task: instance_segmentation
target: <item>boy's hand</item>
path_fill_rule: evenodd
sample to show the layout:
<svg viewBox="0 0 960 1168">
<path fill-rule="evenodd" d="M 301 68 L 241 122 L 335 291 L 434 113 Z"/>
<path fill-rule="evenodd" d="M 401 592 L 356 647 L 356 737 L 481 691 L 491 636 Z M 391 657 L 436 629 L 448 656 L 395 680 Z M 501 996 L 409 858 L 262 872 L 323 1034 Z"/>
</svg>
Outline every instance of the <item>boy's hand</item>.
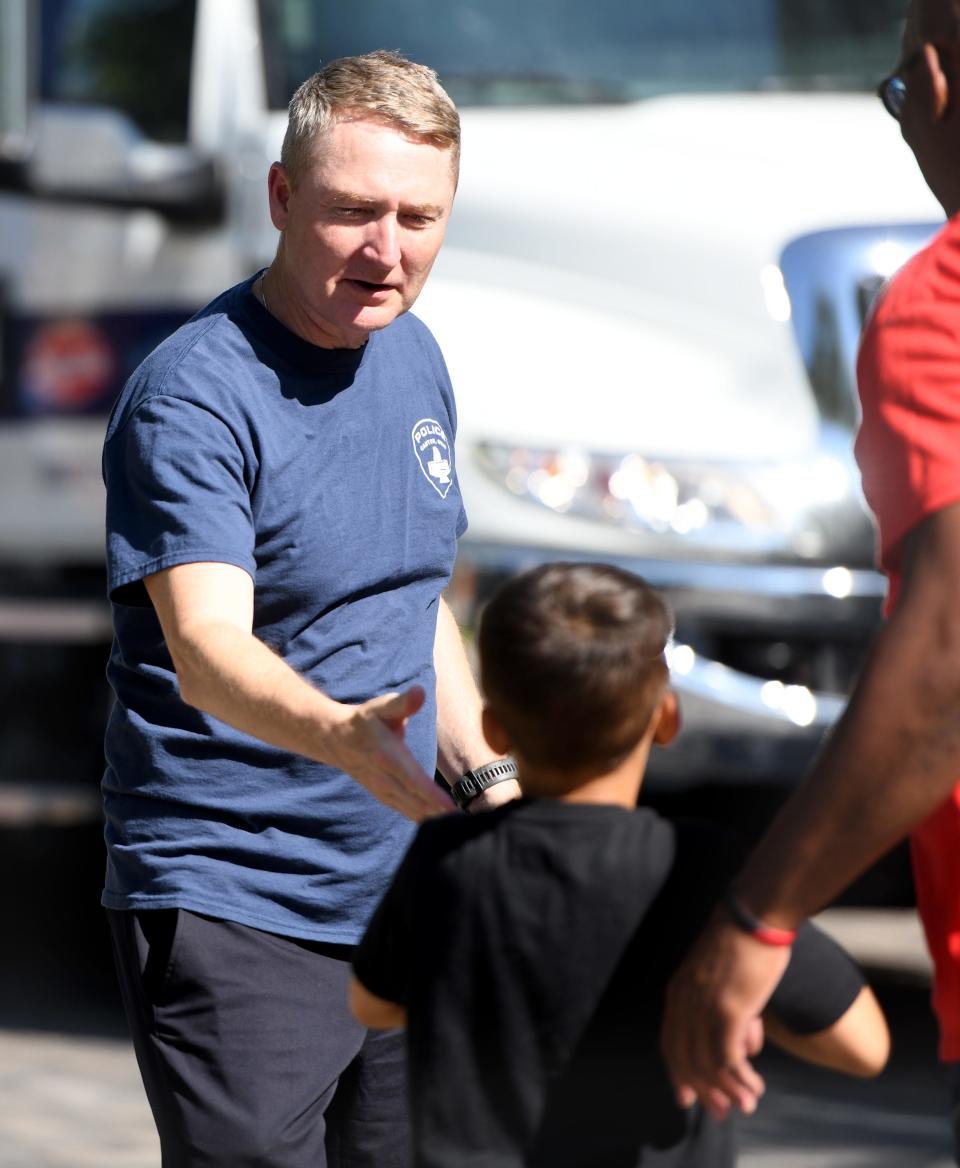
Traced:
<svg viewBox="0 0 960 1168">
<path fill-rule="evenodd" d="M 399 1029 L 406 1027 L 406 1009 L 401 1005 L 379 997 L 370 992 L 354 975 L 349 983 L 349 1003 L 352 1014 L 361 1024 L 371 1029 Z"/>
</svg>

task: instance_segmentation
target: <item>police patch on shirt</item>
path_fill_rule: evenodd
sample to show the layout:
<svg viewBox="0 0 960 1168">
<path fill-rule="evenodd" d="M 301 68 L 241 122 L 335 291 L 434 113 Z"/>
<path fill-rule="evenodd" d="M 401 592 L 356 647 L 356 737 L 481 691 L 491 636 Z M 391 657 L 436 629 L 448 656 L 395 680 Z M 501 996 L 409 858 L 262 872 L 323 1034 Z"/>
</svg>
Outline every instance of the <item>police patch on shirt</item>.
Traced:
<svg viewBox="0 0 960 1168">
<path fill-rule="evenodd" d="M 453 466 L 453 451 L 442 426 L 435 419 L 425 418 L 418 421 L 413 427 L 412 434 L 413 447 L 421 469 L 426 478 L 442 497 L 446 497 L 452 484 Z"/>
</svg>

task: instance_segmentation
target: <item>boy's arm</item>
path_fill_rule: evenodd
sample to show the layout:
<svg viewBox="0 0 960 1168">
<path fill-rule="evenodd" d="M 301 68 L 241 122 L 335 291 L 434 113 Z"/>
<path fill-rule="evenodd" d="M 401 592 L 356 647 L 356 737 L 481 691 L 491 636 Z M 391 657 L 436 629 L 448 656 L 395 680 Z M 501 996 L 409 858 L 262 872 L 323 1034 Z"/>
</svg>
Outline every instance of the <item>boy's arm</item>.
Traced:
<svg viewBox="0 0 960 1168">
<path fill-rule="evenodd" d="M 807 1034 L 795 1034 L 768 1011 L 763 1018 L 766 1037 L 787 1052 L 806 1061 L 854 1076 L 872 1077 L 884 1070 L 890 1051 L 890 1036 L 885 1017 L 872 990 L 865 984 L 850 1007 L 836 1022 L 824 1029 Z"/>
<path fill-rule="evenodd" d="M 353 967 L 348 996 L 350 1010 L 360 1023 L 375 1030 L 405 1027 L 408 990 L 412 974 L 413 958 L 414 907 L 419 899 L 427 895 L 425 884 L 430 882 L 426 871 L 430 866 L 431 847 L 424 841 L 435 837 L 423 824 L 415 836 L 370 920 L 353 956 Z"/>
<path fill-rule="evenodd" d="M 406 1027 L 406 1010 L 404 1006 L 377 996 L 371 992 L 353 974 L 349 989 L 349 1006 L 354 1017 L 363 1025 L 372 1029 L 397 1029 Z"/>
<path fill-rule="evenodd" d="M 889 1034 L 882 1010 L 860 971 L 842 947 L 809 921 L 801 927 L 791 953 L 790 962 L 763 1015 L 765 1034 L 775 1043 L 797 1057 L 850 1075 L 871 1076 L 879 1073 L 886 1063 L 890 1045 Z"/>
</svg>

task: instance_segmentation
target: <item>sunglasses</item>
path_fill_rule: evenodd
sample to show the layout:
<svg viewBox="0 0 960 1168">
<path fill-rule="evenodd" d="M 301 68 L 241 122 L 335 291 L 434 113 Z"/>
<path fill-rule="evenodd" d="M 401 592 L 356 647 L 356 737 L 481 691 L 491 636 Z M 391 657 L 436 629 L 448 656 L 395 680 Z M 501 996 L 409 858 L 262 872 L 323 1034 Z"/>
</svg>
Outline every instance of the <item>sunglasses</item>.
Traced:
<svg viewBox="0 0 960 1168">
<path fill-rule="evenodd" d="M 886 110 L 896 121 L 900 121 L 907 94 L 907 83 L 904 77 L 920 59 L 924 49 L 919 49 L 904 61 L 900 65 L 897 71 L 881 81 L 877 87 L 876 92 Z M 938 47 L 937 51 L 941 66 L 948 77 L 955 75 L 947 58 L 947 54 Z"/>
<path fill-rule="evenodd" d="M 883 79 L 877 87 L 876 92 L 888 114 L 899 123 L 907 93 L 906 83 L 899 71 Z"/>
</svg>

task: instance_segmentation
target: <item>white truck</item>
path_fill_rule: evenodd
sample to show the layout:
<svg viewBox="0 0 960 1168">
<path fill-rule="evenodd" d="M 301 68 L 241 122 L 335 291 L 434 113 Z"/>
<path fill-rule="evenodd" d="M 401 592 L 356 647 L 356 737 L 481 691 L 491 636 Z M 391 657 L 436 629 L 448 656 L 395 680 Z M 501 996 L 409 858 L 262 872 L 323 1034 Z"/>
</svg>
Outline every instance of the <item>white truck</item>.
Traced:
<svg viewBox="0 0 960 1168">
<path fill-rule="evenodd" d="M 459 401 L 458 469 L 471 518 L 451 596 L 467 617 L 503 575 L 544 558 L 601 557 L 634 568 L 666 591 L 678 616 L 671 662 L 687 729 L 653 778 L 674 783 L 791 783 L 840 708 L 877 617 L 884 585 L 872 567 L 872 530 L 861 503 L 850 450 L 857 417 L 852 366 L 861 321 L 880 282 L 935 231 L 943 216 L 871 88 L 895 60 L 905 0 L 525 0 L 357 0 L 2 0 L 0 33 L 0 821 L 36 822 L 96 814 L 109 623 L 104 596 L 100 446 L 106 413 L 130 370 L 150 347 L 220 290 L 269 262 L 276 242 L 266 211 L 265 172 L 279 150 L 289 93 L 325 59 L 384 46 L 436 66 L 463 112 L 463 173 L 447 243 L 417 310 L 435 331 L 449 362 Z"/>
</svg>

